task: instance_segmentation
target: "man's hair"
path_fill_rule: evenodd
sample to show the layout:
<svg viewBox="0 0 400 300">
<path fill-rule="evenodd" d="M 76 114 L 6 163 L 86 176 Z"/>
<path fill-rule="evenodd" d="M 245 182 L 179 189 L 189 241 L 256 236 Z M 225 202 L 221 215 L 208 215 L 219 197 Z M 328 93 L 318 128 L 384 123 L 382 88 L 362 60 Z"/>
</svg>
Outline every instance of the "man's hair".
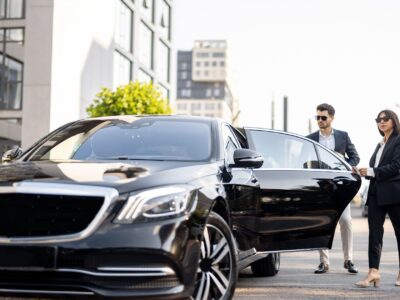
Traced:
<svg viewBox="0 0 400 300">
<path fill-rule="evenodd" d="M 400 131 L 400 124 L 399 119 L 397 115 L 394 111 L 386 109 L 381 111 L 380 111 L 377 116 L 377 119 L 383 113 L 393 121 L 393 132 L 396 134 L 394 135 L 398 135 Z M 384 132 L 381 131 L 378 126 L 378 130 L 382 137 L 383 135 L 384 137 Z"/>
<path fill-rule="evenodd" d="M 318 111 L 328 111 L 328 113 L 330 116 L 334 116 L 335 115 L 335 111 L 334 107 L 329 104 L 325 103 L 323 103 L 317 106 L 317 108 Z"/>
</svg>

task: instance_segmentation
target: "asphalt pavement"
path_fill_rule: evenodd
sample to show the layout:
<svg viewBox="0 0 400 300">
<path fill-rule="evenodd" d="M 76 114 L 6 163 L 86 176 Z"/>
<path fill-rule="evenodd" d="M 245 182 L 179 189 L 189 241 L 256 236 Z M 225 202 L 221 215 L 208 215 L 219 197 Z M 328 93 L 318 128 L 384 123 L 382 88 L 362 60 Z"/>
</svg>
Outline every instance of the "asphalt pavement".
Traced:
<svg viewBox="0 0 400 300">
<path fill-rule="evenodd" d="M 252 276 L 251 270 L 247 268 L 241 272 L 234 298 L 235 300 L 254 299 L 400 299 L 400 287 L 394 286 L 399 270 L 399 265 L 396 239 L 390 219 L 386 218 L 383 250 L 380 267 L 381 275 L 381 285 L 379 289 L 373 287 L 362 289 L 354 287 L 354 283 L 364 278 L 368 270 L 368 228 L 367 219 L 361 216 L 361 210 L 353 205 L 352 209 L 353 223 L 353 260 L 360 273 L 353 276 L 343 268 L 343 255 L 339 227 L 336 231 L 332 249 L 330 253 L 330 269 L 328 273 L 322 274 L 313 274 L 319 262 L 319 255 L 317 251 L 298 252 L 286 253 L 281 254 L 281 267 L 279 273 L 273 277 L 257 278 Z"/>
</svg>

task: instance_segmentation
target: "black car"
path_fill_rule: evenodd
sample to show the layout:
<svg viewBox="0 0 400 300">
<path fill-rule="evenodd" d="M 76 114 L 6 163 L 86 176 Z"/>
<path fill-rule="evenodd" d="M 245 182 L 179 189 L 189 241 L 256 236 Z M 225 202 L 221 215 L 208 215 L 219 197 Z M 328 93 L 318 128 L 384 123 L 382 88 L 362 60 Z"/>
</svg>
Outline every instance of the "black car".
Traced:
<svg viewBox="0 0 400 300">
<path fill-rule="evenodd" d="M 80 120 L 66 125 L 44 137 L 15 161 L 0 165 L 0 294 L 54 295 L 157 298 L 229 299 L 233 296 L 239 270 L 250 265 L 255 276 L 273 276 L 279 271 L 279 252 L 286 251 L 330 248 L 338 219 L 359 188 L 360 178 L 344 160 L 322 146 L 300 136 L 283 132 L 253 128 L 238 130 L 221 120 L 209 118 L 174 116 L 121 116 Z M 4 155 L 5 161 L 19 154 L 17 149 Z"/>
</svg>

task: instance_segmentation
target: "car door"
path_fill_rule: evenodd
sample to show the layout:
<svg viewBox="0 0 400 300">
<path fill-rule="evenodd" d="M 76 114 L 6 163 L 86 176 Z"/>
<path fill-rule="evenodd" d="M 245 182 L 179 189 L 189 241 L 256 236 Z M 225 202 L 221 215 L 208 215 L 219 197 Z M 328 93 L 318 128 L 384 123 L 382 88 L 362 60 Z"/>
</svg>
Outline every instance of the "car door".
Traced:
<svg viewBox="0 0 400 300">
<path fill-rule="evenodd" d="M 254 247 L 259 251 L 276 251 L 325 248 L 331 247 L 336 225 L 341 214 L 358 190 L 361 182 L 360 176 L 352 174 L 350 166 L 332 152 L 305 138 L 295 135 L 282 132 L 248 128 L 245 132 L 250 147 L 263 155 L 264 163 L 261 169 L 253 169 L 253 178 L 248 185 L 244 184 L 235 187 L 235 200 L 232 206 L 232 218 L 234 226 L 239 233 L 242 248 Z M 257 187 L 253 186 L 257 180 Z"/>
</svg>

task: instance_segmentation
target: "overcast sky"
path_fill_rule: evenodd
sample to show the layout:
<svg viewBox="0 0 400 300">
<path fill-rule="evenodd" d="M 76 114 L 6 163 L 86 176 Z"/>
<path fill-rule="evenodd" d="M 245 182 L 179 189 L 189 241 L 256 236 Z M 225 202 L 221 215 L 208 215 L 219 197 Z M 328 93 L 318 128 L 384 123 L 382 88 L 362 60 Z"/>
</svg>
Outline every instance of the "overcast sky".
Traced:
<svg viewBox="0 0 400 300">
<path fill-rule="evenodd" d="M 177 50 L 190 50 L 195 39 L 227 39 L 228 45 L 230 70 L 233 77 L 233 90 L 240 103 L 241 112 L 240 119 L 242 125 L 271 127 L 271 101 L 274 97 L 276 104 L 276 129 L 282 129 L 282 95 L 287 95 L 289 99 L 289 131 L 304 134 L 308 134 L 308 120 L 315 115 L 315 106 L 322 102 L 330 103 L 336 108 L 337 114 L 333 126 L 339 129 L 348 131 L 361 156 L 360 166 L 366 165 L 380 137 L 373 120 L 380 110 L 387 108 L 400 112 L 396 105 L 400 103 L 400 0 L 174 0 L 175 5 L 174 34 L 175 43 Z M 317 130 L 316 121 L 312 120 L 313 130 Z"/>
</svg>

